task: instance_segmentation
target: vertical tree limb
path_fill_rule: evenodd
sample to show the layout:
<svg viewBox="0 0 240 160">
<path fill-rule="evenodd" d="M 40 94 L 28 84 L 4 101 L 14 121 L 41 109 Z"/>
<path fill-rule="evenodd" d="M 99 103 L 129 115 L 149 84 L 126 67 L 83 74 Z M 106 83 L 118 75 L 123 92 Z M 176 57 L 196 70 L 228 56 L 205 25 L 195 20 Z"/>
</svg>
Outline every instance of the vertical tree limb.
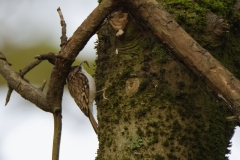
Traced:
<svg viewBox="0 0 240 160">
<path fill-rule="evenodd" d="M 60 109 L 59 110 L 55 110 L 57 111 L 53 113 L 54 123 L 54 130 L 52 154 L 52 160 L 59 160 L 60 148 L 61 139 L 62 127 L 62 108 L 61 104 L 62 100 L 60 97 L 63 93 L 63 89 L 59 90 L 62 91 L 60 95 L 59 93 L 59 99 L 56 100 L 58 100 L 54 105 L 54 109 L 56 104 L 57 106 L 55 107 Z M 60 6 L 57 10 L 59 14 L 60 19 L 60 23 L 62 27 L 62 31 L 61 42 L 60 46 L 62 47 L 66 44 L 67 40 L 66 31 L 66 24 L 61 11 Z M 54 97 L 50 97 L 48 98 L 54 99 Z M 66 72 L 64 74 L 66 77 Z M 55 79 L 53 79 L 57 81 L 59 80 Z M 54 63 L 56 66 L 55 60 Z"/>
<path fill-rule="evenodd" d="M 62 124 L 62 113 L 60 112 L 55 112 L 57 113 L 53 113 L 54 123 L 54 133 L 52 153 L 52 160 L 58 160 L 59 158 L 60 144 L 61 140 Z"/>
<path fill-rule="evenodd" d="M 54 133 L 53 154 L 53 160 L 58 160 L 59 156 L 59 151 L 61 132 L 60 133 L 61 127 L 61 115 L 62 105 L 61 105 L 64 86 L 66 82 L 66 78 L 70 69 L 72 64 L 76 57 L 86 44 L 91 37 L 96 31 L 103 21 L 107 16 L 115 7 L 111 1 L 105 0 L 98 6 L 94 10 L 81 25 L 74 33 L 72 37 L 65 43 L 64 34 L 66 33 L 64 28 L 62 28 L 61 46 L 61 50 L 55 61 L 55 65 L 52 71 L 47 94 L 47 99 L 49 103 L 53 108 L 54 121 L 56 126 L 54 126 Z M 61 21 L 64 21 L 62 14 L 59 9 L 60 16 L 62 27 L 67 26 Z"/>
<path fill-rule="evenodd" d="M 61 10 L 60 7 L 57 9 L 60 19 L 60 23 L 62 27 L 62 35 L 60 39 L 61 39 L 61 42 L 60 47 L 62 47 L 65 43 L 66 45 L 67 40 L 66 31 L 66 24 Z"/>
</svg>

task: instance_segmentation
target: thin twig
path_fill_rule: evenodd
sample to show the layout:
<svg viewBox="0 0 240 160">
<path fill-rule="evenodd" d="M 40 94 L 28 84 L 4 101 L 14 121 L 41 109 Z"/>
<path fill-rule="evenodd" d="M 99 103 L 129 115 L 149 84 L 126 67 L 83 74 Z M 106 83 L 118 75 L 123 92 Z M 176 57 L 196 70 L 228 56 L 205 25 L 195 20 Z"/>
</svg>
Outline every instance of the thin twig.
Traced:
<svg viewBox="0 0 240 160">
<path fill-rule="evenodd" d="M 23 78 L 25 74 L 35 67 L 43 61 L 41 60 L 35 60 L 32 62 L 24 68 L 21 70 L 20 71 L 20 76 Z"/>
<path fill-rule="evenodd" d="M 56 54 L 52 53 L 54 52 L 48 52 L 50 53 L 38 55 L 34 57 L 35 59 L 42 60 L 48 60 L 49 62 L 50 63 L 54 65 L 55 65 L 55 62 Z"/>
<path fill-rule="evenodd" d="M 9 86 L 8 85 L 8 90 L 5 103 L 5 107 L 7 105 L 10 99 L 13 89 Z M 0 59 L 5 60 L 3 61 L 7 61 L 6 62 L 10 67 L 11 65 L 7 60 L 3 53 L 0 51 Z"/>
<path fill-rule="evenodd" d="M 47 81 L 46 82 L 45 78 L 42 84 L 38 89 L 42 91 L 43 91 L 43 90 L 45 86 Z"/>
<path fill-rule="evenodd" d="M 61 10 L 59 6 L 59 8 L 57 10 L 60 17 L 60 23 L 62 27 L 62 35 L 60 39 L 61 39 L 61 42 L 60 47 L 61 47 L 67 43 L 67 39 L 68 39 L 66 35 L 66 24 Z"/>
<path fill-rule="evenodd" d="M 61 51 L 62 58 L 70 60 L 75 60 L 76 57 L 79 53 L 84 47 L 92 36 L 96 33 L 101 25 L 104 21 L 107 16 L 116 8 L 119 3 L 117 1 L 111 0 L 102 0 L 101 2 L 92 12 L 77 29 L 71 37 L 72 38 L 69 38 L 66 45 Z"/>
<path fill-rule="evenodd" d="M 42 60 L 36 60 L 34 61 L 25 67 L 24 69 L 20 70 L 20 73 L 19 74 L 21 78 L 25 80 L 27 82 L 29 81 L 25 79 L 24 79 L 24 75 L 36 66 L 41 63 Z M 13 91 L 13 88 L 9 86 L 8 91 L 6 97 L 5 106 L 7 105 L 10 99 L 11 95 Z M 2 55 L 4 56 L 1 52 L 0 56 Z M 9 64 L 6 60 L 5 58 L 5 61 Z"/>
<path fill-rule="evenodd" d="M 7 105 L 10 99 L 13 89 L 9 86 L 8 85 L 8 90 L 5 103 L 5 107 Z"/>
<path fill-rule="evenodd" d="M 54 134 L 53 141 L 52 156 L 52 160 L 59 160 L 60 143 L 61 139 L 62 123 L 62 115 L 60 110 L 59 112 L 57 112 L 53 113 L 54 123 Z"/>
<path fill-rule="evenodd" d="M 235 120 L 239 121 L 240 119 L 240 117 L 233 115 L 235 116 L 230 116 L 225 118 L 229 121 L 235 121 Z"/>
</svg>

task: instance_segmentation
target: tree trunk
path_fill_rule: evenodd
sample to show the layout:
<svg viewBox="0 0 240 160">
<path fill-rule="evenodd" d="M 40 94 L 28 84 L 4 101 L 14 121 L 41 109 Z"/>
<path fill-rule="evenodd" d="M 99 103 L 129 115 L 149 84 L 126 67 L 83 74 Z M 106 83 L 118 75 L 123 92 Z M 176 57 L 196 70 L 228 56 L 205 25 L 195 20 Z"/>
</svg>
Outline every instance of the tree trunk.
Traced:
<svg viewBox="0 0 240 160">
<path fill-rule="evenodd" d="M 98 40 L 97 48 L 98 58 L 96 62 L 97 67 L 96 72 L 96 81 L 98 90 L 106 88 L 105 96 L 108 98 L 104 99 L 100 93 L 97 96 L 96 100 L 98 108 L 99 140 L 98 160 L 114 160 L 155 159 L 159 160 L 164 159 L 199 159 L 218 160 L 225 159 L 225 154 L 228 154 L 229 141 L 232 136 L 235 123 L 227 121 L 225 117 L 232 116 L 225 103 L 217 98 L 209 88 L 188 68 L 182 63 L 180 59 L 176 58 L 169 49 L 165 47 L 150 30 L 131 13 L 121 8 L 119 10 L 128 14 L 128 19 L 122 35 L 116 36 L 117 31 L 112 27 L 111 19 L 118 13 L 110 15 L 107 22 L 102 26 L 98 33 Z M 198 37 L 201 42 L 206 46 L 216 40 L 216 38 L 206 40 L 206 36 L 201 35 L 202 39 L 200 37 L 201 32 L 196 32 L 186 25 L 185 29 L 191 33 L 193 37 Z M 214 53 L 224 53 L 224 50 L 218 51 L 225 46 L 229 46 L 231 41 L 235 40 L 233 34 L 230 33 L 232 39 L 229 41 L 210 46 Z"/>
</svg>

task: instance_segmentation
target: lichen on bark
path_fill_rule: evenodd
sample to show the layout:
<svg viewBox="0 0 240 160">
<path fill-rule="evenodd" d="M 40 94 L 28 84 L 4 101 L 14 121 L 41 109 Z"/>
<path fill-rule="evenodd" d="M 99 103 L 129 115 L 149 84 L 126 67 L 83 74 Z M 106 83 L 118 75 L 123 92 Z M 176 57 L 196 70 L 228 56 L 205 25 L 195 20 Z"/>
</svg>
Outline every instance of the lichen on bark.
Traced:
<svg viewBox="0 0 240 160">
<path fill-rule="evenodd" d="M 224 159 L 235 124 L 226 120 L 227 116 L 231 115 L 226 106 L 221 100 L 217 99 L 211 90 L 191 71 L 177 58 L 172 54 L 171 50 L 159 41 L 153 33 L 131 13 L 125 27 L 123 35 L 116 37 L 116 32 L 107 21 L 98 32 L 98 38 L 97 51 L 98 57 L 96 61 L 97 66 L 96 73 L 96 78 L 97 88 L 103 88 L 107 87 L 106 96 L 110 100 L 104 100 L 99 94 L 96 99 L 98 109 L 98 119 L 100 131 L 99 136 L 99 147 L 97 159 L 159 159 Z M 126 85 L 129 79 L 139 79 L 138 90 L 129 96 L 126 92 Z M 115 53 L 117 48 L 118 54 Z"/>
</svg>

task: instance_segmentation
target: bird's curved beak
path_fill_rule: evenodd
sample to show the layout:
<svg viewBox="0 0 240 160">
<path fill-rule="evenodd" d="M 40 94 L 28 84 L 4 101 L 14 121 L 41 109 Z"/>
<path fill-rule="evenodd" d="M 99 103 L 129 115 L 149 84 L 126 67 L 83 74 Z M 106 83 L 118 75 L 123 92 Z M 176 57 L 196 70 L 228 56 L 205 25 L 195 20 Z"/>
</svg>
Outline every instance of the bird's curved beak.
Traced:
<svg viewBox="0 0 240 160">
<path fill-rule="evenodd" d="M 90 68 L 89 64 L 86 60 L 82 62 L 81 61 L 80 66 L 84 63 Z"/>
</svg>

